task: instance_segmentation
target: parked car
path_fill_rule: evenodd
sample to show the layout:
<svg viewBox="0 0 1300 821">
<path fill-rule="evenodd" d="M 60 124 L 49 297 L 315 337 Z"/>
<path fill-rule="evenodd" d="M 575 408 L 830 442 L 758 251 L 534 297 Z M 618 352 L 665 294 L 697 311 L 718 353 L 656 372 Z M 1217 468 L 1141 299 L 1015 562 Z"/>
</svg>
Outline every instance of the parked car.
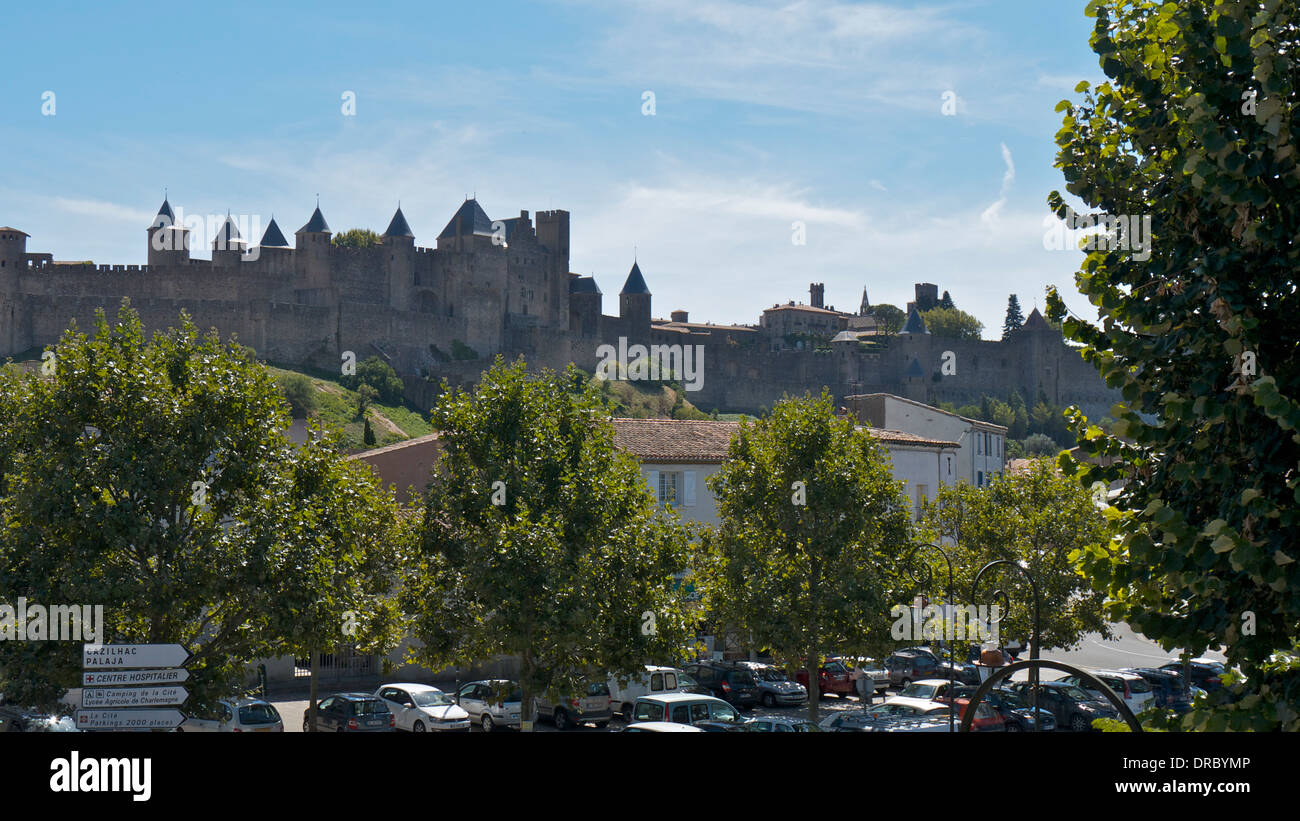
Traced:
<svg viewBox="0 0 1300 821">
<path fill-rule="evenodd" d="M 971 727 L 971 732 L 1002 732 L 1006 730 L 1006 724 L 1001 714 L 985 701 L 981 701 L 975 708 L 975 713 Z M 955 701 L 957 711 L 956 724 L 960 725 L 970 707 L 970 699 L 957 697 Z M 938 715 L 946 718 L 948 710 L 943 711 L 931 711 L 928 715 Z"/>
<path fill-rule="evenodd" d="M 978 685 L 980 681 L 978 668 L 972 663 L 964 659 L 964 655 L 961 651 L 956 654 L 956 660 L 950 663 L 947 651 L 926 646 L 905 648 L 904 652 L 914 652 L 928 655 L 934 660 L 937 670 L 933 678 L 948 678 L 949 666 L 953 668 L 952 680 L 965 684 Z"/>
<path fill-rule="evenodd" d="M 1040 682 L 1037 705 L 1052 712 L 1059 726 L 1069 727 L 1072 731 L 1081 732 L 1092 729 L 1091 722 L 1098 718 L 1118 718 L 1118 713 L 1113 707 L 1092 697 L 1082 689 L 1060 681 Z M 1021 694 L 1027 703 L 1032 703 L 1030 691 L 1031 687 L 1028 682 L 1017 682 L 1011 687 L 1014 691 Z"/>
<path fill-rule="evenodd" d="M 758 686 L 758 702 L 768 708 L 779 706 L 800 705 L 806 703 L 808 699 L 806 687 L 791 680 L 783 670 L 772 665 L 755 662 L 738 662 L 739 666 L 749 669 L 755 676 Z"/>
<path fill-rule="evenodd" d="M 1170 709 L 1179 715 L 1192 711 L 1195 694 L 1202 691 L 1198 688 L 1186 689 L 1181 675 L 1157 668 L 1124 668 L 1123 672 L 1129 672 L 1143 677 L 1153 688 L 1153 698 L 1148 707 L 1154 706 L 1163 709 Z"/>
<path fill-rule="evenodd" d="M 1151 684 L 1139 674 L 1117 670 L 1102 670 L 1091 672 L 1094 677 L 1101 680 L 1113 693 L 1121 698 L 1133 713 L 1138 713 L 1154 701 L 1155 694 Z M 1098 700 L 1104 700 L 1105 696 L 1093 685 L 1080 675 L 1070 675 L 1059 680 L 1079 687 Z"/>
<path fill-rule="evenodd" d="M 631 724 L 623 728 L 621 732 L 637 733 L 641 732 L 648 733 L 702 732 L 705 732 L 700 728 L 692 725 L 658 721 L 648 721 Z"/>
<path fill-rule="evenodd" d="M 884 663 L 885 667 L 889 674 L 891 686 L 904 687 L 913 681 L 934 678 L 938 677 L 939 667 L 932 654 L 912 651 L 897 651 L 889 656 Z"/>
<path fill-rule="evenodd" d="M 535 714 L 538 719 L 550 720 L 558 730 L 566 730 L 583 723 L 592 723 L 599 728 L 606 727 L 613 716 L 609 685 L 603 681 L 591 681 L 582 686 L 581 695 L 573 695 L 563 699 L 558 703 L 553 703 L 544 696 L 534 698 Z"/>
<path fill-rule="evenodd" d="M 517 683 L 509 680 L 496 679 L 476 681 L 464 685 L 457 691 L 456 702 L 485 732 L 492 732 L 499 726 L 519 728 L 521 720 L 522 693 Z"/>
<path fill-rule="evenodd" d="M 823 732 L 824 730 L 818 725 L 801 718 L 780 716 L 774 717 L 768 716 L 751 719 L 748 724 L 752 732 Z"/>
<path fill-rule="evenodd" d="M 993 689 L 987 693 L 981 703 L 986 703 L 1002 717 L 1006 732 L 1027 732 L 1035 730 L 1035 717 L 1028 704 L 1020 694 L 1004 689 Z M 1054 731 L 1057 726 L 1056 719 L 1050 711 L 1040 705 L 1037 712 L 1039 725 L 1037 729 L 1041 732 Z M 973 695 L 977 688 L 973 686 L 959 686 L 953 693 L 959 699 L 968 699 Z"/>
<path fill-rule="evenodd" d="M 1190 660 L 1189 669 L 1190 678 L 1192 684 L 1208 692 L 1214 692 L 1223 686 L 1220 676 L 1227 671 L 1225 666 L 1219 662 L 1204 658 Z M 1182 676 L 1184 669 L 1182 661 L 1176 661 L 1161 665 L 1159 669 Z"/>
<path fill-rule="evenodd" d="M 22 708 L 15 705 L 0 704 L 0 733 L 7 732 L 80 732 L 71 716 L 52 715 L 34 708 Z"/>
<path fill-rule="evenodd" d="M 752 671 L 733 662 L 700 662 L 686 665 L 684 671 L 703 687 L 708 689 L 711 695 L 743 709 L 757 704 L 759 696 L 759 684 Z"/>
<path fill-rule="evenodd" d="M 669 693 L 665 694 L 643 696 L 637 699 L 633 709 L 633 722 L 669 722 L 694 725 L 698 723 L 716 721 L 743 723 L 743 719 L 735 707 L 723 700 L 710 696 L 687 693 Z"/>
<path fill-rule="evenodd" d="M 349 692 L 330 695 L 318 703 L 315 730 L 321 732 L 389 732 L 395 730 L 395 717 L 383 700 L 367 693 Z M 304 717 L 303 727 L 305 732 L 311 731 L 310 720 L 310 710 Z"/>
<path fill-rule="evenodd" d="M 700 686 L 695 680 L 678 668 L 661 666 L 645 665 L 645 672 L 628 678 L 624 681 L 616 676 L 609 676 L 608 683 L 611 703 L 625 720 L 630 720 L 634 703 L 640 696 L 676 692 L 692 692 L 698 694 L 709 694 L 709 690 Z"/>
<path fill-rule="evenodd" d="M 854 681 L 848 668 L 843 662 L 828 658 L 818 670 L 819 696 L 830 694 L 836 694 L 842 697 L 855 693 Z M 806 688 L 810 685 L 807 668 L 796 671 L 796 681 Z"/>
<path fill-rule="evenodd" d="M 823 731 L 836 732 L 949 732 L 948 718 L 926 715 L 881 714 L 854 710 L 836 713 L 822 720 L 819 725 Z"/>
<path fill-rule="evenodd" d="M 909 683 L 895 696 L 886 700 L 886 703 L 899 703 L 899 699 L 909 699 L 949 703 L 955 687 L 965 686 L 960 684 L 953 685 L 949 680 L 934 678 Z"/>
<path fill-rule="evenodd" d="M 869 699 L 873 698 L 877 693 L 883 694 L 890 685 L 890 678 L 889 673 L 882 663 L 868 657 L 837 657 L 835 660 L 844 664 L 850 671 L 850 677 L 854 686 L 854 692 L 860 697 L 864 696 L 864 682 L 869 682 L 870 689 L 865 692 L 865 696 Z"/>
<path fill-rule="evenodd" d="M 457 731 L 468 732 L 470 728 L 470 716 L 451 696 L 438 688 L 429 685 L 409 683 L 396 683 L 379 686 L 374 695 L 383 700 L 395 717 L 396 729 L 417 733 Z"/>
<path fill-rule="evenodd" d="M 252 698 L 231 698 L 219 700 L 213 709 L 193 717 L 189 717 L 177 728 L 177 732 L 284 732 L 283 720 L 275 707 L 262 699 Z"/>
</svg>

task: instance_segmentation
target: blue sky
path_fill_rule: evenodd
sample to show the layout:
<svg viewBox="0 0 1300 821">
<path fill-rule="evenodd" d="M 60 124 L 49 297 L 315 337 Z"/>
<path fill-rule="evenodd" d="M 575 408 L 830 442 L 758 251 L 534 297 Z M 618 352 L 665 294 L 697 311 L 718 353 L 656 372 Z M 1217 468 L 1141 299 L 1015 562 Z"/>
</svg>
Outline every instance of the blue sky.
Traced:
<svg viewBox="0 0 1300 821">
<path fill-rule="evenodd" d="M 288 235 L 307 221 L 317 194 L 332 229 L 385 228 L 399 199 L 420 245 L 429 245 L 465 197 L 473 193 L 494 220 L 554 207 L 572 212 L 571 271 L 596 275 L 610 314 L 635 252 L 654 297 L 655 316 L 684 307 L 695 321 L 752 323 L 772 303 L 808 299 L 808 282 L 824 282 L 828 304 L 855 310 L 865 284 L 873 302 L 906 303 L 915 281 L 932 281 L 985 323 L 985 337 L 999 336 L 1008 293 L 1016 292 L 1027 314 L 1048 283 L 1061 284 L 1074 311 L 1095 316 L 1071 285 L 1082 254 L 1044 250 L 1045 196 L 1064 182 L 1052 166 L 1061 115 L 1053 107 L 1081 80 L 1101 80 L 1082 0 L 955 0 L 951 2 L 740 2 L 733 0 L 560 0 L 524 3 L 341 4 L 177 4 L 133 10 L 113 4 L 24 4 L 6 10 L 6 46 L 0 50 L 0 222 L 29 232 L 29 250 L 52 252 L 56 259 L 134 264 L 146 260 L 145 229 L 168 187 L 171 201 L 191 214 L 274 215 Z M 341 113 L 347 91 L 356 94 L 356 116 Z M 943 94 L 956 94 L 956 115 L 943 115 Z M 46 91 L 54 91 L 54 117 L 41 113 Z M 806 243 L 792 243 L 794 222 L 804 223 Z M 654 93 L 654 116 L 642 114 L 645 91 Z"/>
</svg>

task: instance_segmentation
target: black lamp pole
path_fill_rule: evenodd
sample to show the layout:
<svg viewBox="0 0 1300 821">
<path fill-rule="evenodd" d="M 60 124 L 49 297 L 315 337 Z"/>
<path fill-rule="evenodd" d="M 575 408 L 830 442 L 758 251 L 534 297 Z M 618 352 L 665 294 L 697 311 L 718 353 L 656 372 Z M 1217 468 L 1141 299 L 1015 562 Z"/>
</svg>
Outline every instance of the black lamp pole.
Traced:
<svg viewBox="0 0 1300 821">
<path fill-rule="evenodd" d="M 928 564 L 915 562 L 917 552 L 924 548 L 932 549 L 944 558 L 947 567 L 948 579 L 946 591 L 947 597 L 946 603 L 950 606 L 955 605 L 954 595 L 953 568 L 950 556 L 938 545 L 931 543 L 922 543 L 914 546 L 912 560 L 908 562 L 907 569 L 910 576 L 921 586 L 926 587 L 933 583 L 933 570 Z M 955 641 L 949 641 L 949 668 L 948 672 L 949 686 L 948 695 L 950 732 L 955 732 L 955 716 L 956 706 L 954 694 L 955 688 L 954 676 L 955 672 L 955 660 L 954 655 Z M 914 567 L 919 567 L 920 572 L 915 572 Z"/>
<path fill-rule="evenodd" d="M 1041 604 L 1039 588 L 1035 578 L 1024 564 L 1007 559 L 991 561 L 979 570 L 972 584 L 971 601 L 978 600 L 977 591 L 981 581 L 986 572 L 999 565 L 1003 565 L 1016 569 L 1028 580 L 1032 590 L 1034 602 L 1031 659 L 1036 662 L 1039 658 L 1041 639 L 1041 625 L 1040 616 Z M 1034 731 L 1037 732 L 1041 722 L 1037 706 L 1037 699 L 1039 687 L 1039 676 L 1038 667 L 1034 666 L 1030 671 L 1031 693 L 1031 714 L 1034 720 Z M 998 621 L 1002 619 L 1010 608 L 1010 601 L 1005 591 L 998 589 L 993 592 L 993 598 L 1001 598 L 1005 604 L 1004 613 L 1000 614 Z"/>
</svg>

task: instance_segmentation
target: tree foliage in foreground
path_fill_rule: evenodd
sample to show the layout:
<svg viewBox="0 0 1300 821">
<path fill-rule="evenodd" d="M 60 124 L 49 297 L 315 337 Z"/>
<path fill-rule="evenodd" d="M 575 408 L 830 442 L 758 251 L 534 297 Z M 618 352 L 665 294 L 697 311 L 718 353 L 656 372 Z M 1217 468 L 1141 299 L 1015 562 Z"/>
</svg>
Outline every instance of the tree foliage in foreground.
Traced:
<svg viewBox="0 0 1300 821">
<path fill-rule="evenodd" d="M 657 507 L 634 458 L 614 447 L 614 433 L 597 391 L 577 368 L 530 377 L 522 360 L 507 366 L 499 356 L 473 392 L 446 389 L 432 415 L 445 449 L 428 489 L 418 557 L 403 598 L 414 619 L 413 634 L 424 644 L 414 654 L 434 669 L 508 655 L 520 657 L 524 720 L 530 720 L 533 695 L 572 696 L 585 676 L 638 673 L 645 662 L 684 657 L 694 618 L 674 575 L 691 567 L 688 533 L 675 516 Z"/>
<path fill-rule="evenodd" d="M 1087 9 L 1097 20 L 1091 43 L 1109 80 L 1093 89 L 1081 82 L 1082 103 L 1063 102 L 1058 161 L 1070 192 L 1105 215 L 1150 215 L 1153 239 L 1149 260 L 1109 243 L 1088 253 L 1076 278 L 1079 289 L 1099 310 L 1100 324 L 1065 318 L 1064 334 L 1086 345 L 1084 355 L 1123 396 L 1111 437 L 1076 415 L 1075 428 L 1086 452 L 1114 464 L 1081 468 L 1081 481 L 1128 479 L 1118 505 L 1126 512 L 1117 545 L 1083 551 L 1082 567 L 1109 594 L 1109 613 L 1170 649 L 1181 648 L 1193 655 L 1218 647 L 1245 675 L 1219 699 L 1183 718 L 1186 729 L 1300 729 L 1300 662 L 1294 652 L 1300 627 L 1300 416 L 1300 297 L 1295 276 L 1300 267 L 1300 159 L 1297 155 L 1300 12 L 1293 2 L 1154 3 L 1135 0 L 1093 1 Z M 1048 200 L 1061 218 L 1071 216 L 1059 193 Z M 1064 319 L 1064 302 L 1052 293 L 1048 312 Z"/>
<path fill-rule="evenodd" d="M 741 427 L 719 472 L 708 480 L 716 496 L 721 523 L 710 545 L 706 600 L 715 623 L 732 627 L 756 649 L 766 648 L 787 664 L 811 663 L 815 671 L 828 651 L 872 654 L 890 646 L 891 607 L 899 601 L 898 557 L 910 546 L 911 515 L 908 501 L 891 475 L 887 451 L 849 417 L 836 417 L 829 394 L 816 398 L 782 399 L 765 418 Z M 809 716 L 815 721 L 818 714 L 817 676 L 809 676 Z"/>
<path fill-rule="evenodd" d="M 338 622 L 343 608 L 369 612 L 370 593 L 385 590 L 369 576 L 391 520 L 391 503 L 377 491 L 373 477 L 347 463 L 319 436 L 300 448 L 284 437 L 289 420 L 274 379 L 247 351 L 212 334 L 201 336 L 185 315 L 177 328 L 147 338 L 137 315 L 125 301 L 112 328 L 100 311 L 92 340 L 72 326 L 53 350 L 52 373 L 25 374 L 13 367 L 0 368 L 0 409 L 7 423 L 0 430 L 0 602 L 103 605 L 106 643 L 180 643 L 191 650 L 188 710 L 199 709 L 238 689 L 252 660 L 293 650 L 292 639 L 313 627 L 315 613 L 344 641 Z M 79 686 L 81 643 L 2 641 L 0 648 L 7 700 L 51 708 L 68 688 Z M 360 615 L 362 626 L 386 620 Z"/>
</svg>

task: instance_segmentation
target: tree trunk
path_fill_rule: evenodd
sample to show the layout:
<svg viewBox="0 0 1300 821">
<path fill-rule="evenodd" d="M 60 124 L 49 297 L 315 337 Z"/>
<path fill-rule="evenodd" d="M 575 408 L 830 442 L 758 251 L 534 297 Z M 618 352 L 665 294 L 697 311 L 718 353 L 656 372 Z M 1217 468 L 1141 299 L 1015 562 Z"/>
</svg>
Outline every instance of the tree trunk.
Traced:
<svg viewBox="0 0 1300 821">
<path fill-rule="evenodd" d="M 533 666 L 526 652 L 522 660 L 520 682 L 521 697 L 520 716 L 520 732 L 534 732 L 534 708 L 530 685 L 533 674 Z"/>
<path fill-rule="evenodd" d="M 318 695 L 317 684 L 317 677 L 318 655 L 317 651 L 313 650 L 309 653 L 310 659 L 309 696 L 308 719 L 309 732 L 316 732 L 317 697 Z"/>
<path fill-rule="evenodd" d="M 809 711 L 809 720 L 815 724 L 819 722 L 819 700 L 820 696 L 819 683 L 820 655 L 817 651 L 807 653 L 808 685 Z"/>
</svg>

